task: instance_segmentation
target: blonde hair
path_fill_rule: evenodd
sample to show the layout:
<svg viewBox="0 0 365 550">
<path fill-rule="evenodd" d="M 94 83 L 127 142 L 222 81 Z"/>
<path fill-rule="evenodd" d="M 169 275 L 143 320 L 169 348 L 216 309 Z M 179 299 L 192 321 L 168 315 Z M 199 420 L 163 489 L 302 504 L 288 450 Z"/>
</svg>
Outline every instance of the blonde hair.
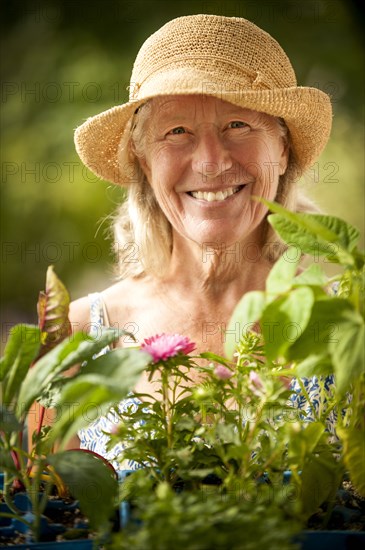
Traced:
<svg viewBox="0 0 365 550">
<path fill-rule="evenodd" d="M 132 170 L 133 178 L 133 183 L 129 186 L 127 198 L 120 206 L 115 214 L 113 223 L 115 248 L 117 259 L 117 271 L 120 278 L 149 274 L 159 277 L 163 276 L 170 263 L 172 247 L 172 230 L 169 222 L 160 207 L 141 167 L 139 160 L 144 158 L 145 145 L 147 137 L 146 124 L 151 111 L 151 99 L 137 110 L 124 134 L 119 150 L 119 163 L 125 169 Z M 289 156 L 287 169 L 283 175 L 279 177 L 279 185 L 275 201 L 295 212 L 319 212 L 318 208 L 304 193 L 295 182 L 300 178 L 301 172 L 290 145 L 290 133 L 283 119 L 277 118 L 281 136 L 289 149 Z M 273 263 L 280 257 L 287 248 L 286 244 L 282 242 L 265 218 L 266 228 L 262 256 Z"/>
</svg>

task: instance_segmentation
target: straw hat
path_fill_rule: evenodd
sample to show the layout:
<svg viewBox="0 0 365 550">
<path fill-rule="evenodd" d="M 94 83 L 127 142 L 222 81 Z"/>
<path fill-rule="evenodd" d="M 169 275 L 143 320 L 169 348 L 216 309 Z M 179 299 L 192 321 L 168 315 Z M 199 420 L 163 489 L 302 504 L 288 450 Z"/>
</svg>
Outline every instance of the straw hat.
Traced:
<svg viewBox="0 0 365 550">
<path fill-rule="evenodd" d="M 297 86 L 295 74 L 288 57 L 280 46 L 269 34 L 245 19 L 212 15 L 194 15 L 180 17 L 169 22 L 148 38 L 141 48 L 135 61 L 131 78 L 129 102 L 112 108 L 86 120 L 75 132 L 75 143 L 78 154 L 87 167 L 98 176 L 117 184 L 128 185 L 132 177 L 129 171 L 118 164 L 118 153 L 122 137 L 128 123 L 138 107 L 152 97 L 168 95 L 205 94 L 228 101 L 236 105 L 283 118 L 290 131 L 294 156 L 302 171 L 311 166 L 326 145 L 331 129 L 332 111 L 329 96 L 315 88 Z"/>
</svg>

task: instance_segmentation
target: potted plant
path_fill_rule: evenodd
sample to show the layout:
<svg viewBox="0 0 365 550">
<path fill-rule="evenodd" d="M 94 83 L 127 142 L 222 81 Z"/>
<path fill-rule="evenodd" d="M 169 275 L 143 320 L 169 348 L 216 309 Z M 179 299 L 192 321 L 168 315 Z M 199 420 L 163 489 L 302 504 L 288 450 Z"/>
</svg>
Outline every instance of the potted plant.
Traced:
<svg viewBox="0 0 365 550">
<path fill-rule="evenodd" d="M 19 479 L 28 491 L 36 519 L 41 517 L 46 498 L 34 498 L 46 470 L 45 495 L 58 480 L 56 472 L 80 502 L 92 523 L 104 537 L 104 546 L 111 549 L 135 548 L 139 550 L 220 549 L 297 548 L 346 548 L 346 537 L 353 537 L 353 544 L 360 544 L 363 532 L 328 531 L 344 508 L 335 500 L 347 482 L 353 494 L 365 495 L 364 466 L 364 360 L 362 343 L 364 339 L 364 256 L 356 247 L 358 231 L 335 217 L 290 213 L 278 205 L 267 203 L 275 213 L 268 219 L 289 247 L 269 275 L 265 291 L 247 293 L 237 306 L 225 336 L 225 358 L 207 352 L 193 357 L 194 345 L 185 336 L 161 334 L 146 340 L 140 349 L 118 349 L 99 357 L 95 355 L 118 335 L 113 331 L 104 331 L 97 340 L 79 334 L 67 337 L 46 353 L 29 369 L 39 355 L 39 337 L 48 331 L 27 326 L 21 339 L 14 328 L 5 351 L 2 373 L 4 397 L 2 470 L 6 471 L 4 497 L 10 504 L 11 514 L 24 521 L 28 520 L 12 506 L 12 484 Z M 140 469 L 120 472 L 119 492 L 121 531 L 110 535 L 108 519 L 113 508 L 116 483 L 103 461 L 85 453 L 63 450 L 70 436 L 90 421 L 83 413 L 88 403 L 99 404 L 94 413 L 101 414 L 128 394 L 145 368 L 158 393 L 152 395 L 135 394 L 140 403 L 120 416 L 120 422 L 110 439 L 110 448 L 121 441 L 127 444 L 121 460 L 133 460 Z M 54 401 L 61 411 L 54 426 L 34 439 L 35 452 L 25 454 L 19 440 L 27 410 L 37 397 L 47 406 Z M 99 469 L 108 481 L 109 489 L 98 502 L 82 502 L 81 485 L 75 482 L 81 470 L 85 480 L 99 479 Z M 316 261 L 320 255 L 342 268 L 340 274 L 328 280 Z M 312 255 L 315 261 L 305 271 L 298 271 L 302 253 Z M 71 380 L 61 374 L 79 362 L 85 364 Z M 46 292 L 50 311 L 63 300 L 50 301 L 55 283 L 48 283 Z M 319 391 L 309 393 L 306 381 L 315 376 Z M 27 523 L 36 538 L 41 519 Z M 191 372 L 202 374 L 199 382 L 193 382 Z M 312 540 L 313 535 L 327 537 L 327 542 Z M 57 440 L 60 446 L 54 455 L 50 450 Z M 30 463 L 36 475 L 30 477 Z M 316 524 L 317 532 L 307 530 Z"/>
<path fill-rule="evenodd" d="M 87 403 L 92 402 L 94 406 L 94 414 L 107 409 L 116 401 L 124 398 L 133 386 L 150 358 L 145 353 L 134 350 L 115 350 L 106 356 L 96 357 L 99 352 L 118 337 L 118 332 L 110 329 L 101 332 L 97 339 L 81 333 L 70 334 L 68 316 L 69 297 L 65 288 L 50 267 L 47 274 L 46 292 L 40 294 L 38 305 L 39 326 L 17 325 L 11 331 L 1 362 L 1 382 L 2 392 L 0 438 L 1 451 L 0 468 L 2 475 L 2 507 L 1 514 L 5 523 L 0 535 L 10 536 L 11 528 L 24 533 L 28 549 L 30 541 L 55 538 L 61 528 L 50 523 L 45 515 L 50 494 L 56 488 L 59 496 L 64 497 L 70 492 L 78 502 L 81 510 L 87 517 L 97 539 L 105 539 L 110 531 L 110 518 L 115 508 L 115 500 L 118 484 L 114 470 L 105 460 L 92 453 L 78 450 L 64 451 L 65 446 L 76 430 L 89 422 L 93 411 L 84 414 Z M 23 443 L 27 416 L 35 400 L 43 403 L 37 432 L 33 438 L 32 448 L 28 451 Z M 44 406 L 57 408 L 57 422 L 50 428 L 42 428 Z M 73 378 L 65 376 L 66 371 L 82 363 L 82 367 Z"/>
<path fill-rule="evenodd" d="M 153 361 L 147 368 L 151 381 L 155 381 L 157 395 L 136 395 L 140 402 L 136 409 L 120 416 L 120 425 L 111 438 L 111 446 L 122 440 L 129 443 L 122 457 L 136 462 L 141 468 L 135 472 L 125 472 L 121 493 L 121 532 L 113 536 L 112 548 L 180 549 L 185 548 L 207 549 L 290 548 L 348 548 L 365 543 L 365 484 L 363 463 L 365 439 L 364 400 L 364 256 L 356 247 L 358 232 L 343 221 L 329 216 L 294 214 L 275 204 L 267 203 L 275 213 L 268 220 L 290 247 L 270 272 L 265 291 L 247 293 L 236 308 L 226 334 L 225 358 L 206 353 L 191 357 L 193 344 L 182 336 L 161 334 L 146 340 L 141 347 L 152 355 Z M 328 280 L 316 261 L 303 271 L 298 270 L 303 252 L 338 264 L 342 272 Z M 354 494 L 359 498 L 347 511 L 339 499 L 353 500 Z M 192 370 L 201 372 L 201 383 L 192 383 Z M 355 524 L 360 531 L 346 532 L 343 528 Z"/>
</svg>

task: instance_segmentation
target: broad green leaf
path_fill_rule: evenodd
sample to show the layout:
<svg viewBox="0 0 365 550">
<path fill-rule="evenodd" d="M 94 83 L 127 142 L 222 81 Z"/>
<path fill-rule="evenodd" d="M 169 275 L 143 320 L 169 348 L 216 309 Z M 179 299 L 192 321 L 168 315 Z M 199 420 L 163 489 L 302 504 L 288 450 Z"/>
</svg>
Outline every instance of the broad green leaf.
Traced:
<svg viewBox="0 0 365 550">
<path fill-rule="evenodd" d="M 341 324 L 343 312 L 347 310 L 351 305 L 347 300 L 335 297 L 327 297 L 324 299 L 316 301 L 313 305 L 311 317 L 307 326 L 298 339 L 292 344 L 288 350 L 288 360 L 299 361 L 306 359 L 309 353 L 312 355 L 332 355 L 330 351 L 330 346 L 338 343 L 339 322 Z"/>
<path fill-rule="evenodd" d="M 50 409 L 58 405 L 62 388 L 64 387 L 66 382 L 65 375 L 61 375 L 55 378 L 48 386 L 43 389 L 41 397 L 37 398 L 37 402 L 46 409 Z"/>
<path fill-rule="evenodd" d="M 3 397 L 4 403 L 9 404 L 19 391 L 32 363 L 38 355 L 40 344 L 40 332 L 37 326 L 20 324 L 11 329 L 8 341 L 5 348 L 3 360 L 1 366 L 2 367 L 1 378 L 3 389 Z"/>
<path fill-rule="evenodd" d="M 324 255 L 330 261 L 334 261 L 346 265 L 354 265 L 355 261 L 355 256 L 351 254 L 354 249 L 359 236 L 358 230 L 349 224 L 339 218 L 323 215 L 290 212 L 279 204 L 260 199 L 265 204 L 276 214 L 268 216 L 268 220 L 279 235 L 284 241 L 290 244 L 295 243 L 301 250 L 304 253 L 313 255 L 315 259 L 320 255 Z"/>
<path fill-rule="evenodd" d="M 289 244 L 295 243 L 301 250 L 303 254 L 308 254 L 313 256 L 314 262 L 318 260 L 319 256 L 324 256 L 330 261 L 352 265 L 354 261 L 350 253 L 343 249 L 337 239 L 336 234 L 327 233 L 327 231 L 320 232 L 305 230 L 306 224 L 304 219 L 302 224 L 298 225 L 278 215 L 270 215 L 268 219 L 272 226 L 282 239 L 289 242 Z M 303 213 L 301 216 L 305 216 Z"/>
<path fill-rule="evenodd" d="M 105 533 L 109 531 L 109 521 L 116 506 L 116 499 L 118 491 L 118 483 L 114 472 L 110 466 L 104 460 L 92 453 L 79 450 L 73 450 L 57 453 L 48 457 L 48 461 L 55 469 L 74 497 L 79 501 L 81 510 L 88 518 L 93 528 Z"/>
<path fill-rule="evenodd" d="M 288 454 L 291 464 L 301 467 L 306 456 L 310 455 L 319 443 L 325 430 L 325 426 L 319 422 L 310 422 L 305 428 L 297 431 L 297 427 L 293 426 L 288 448 Z"/>
<path fill-rule="evenodd" d="M 307 518 L 316 511 L 319 505 L 327 499 L 331 500 L 339 486 L 342 473 L 342 466 L 333 457 L 332 451 L 328 444 L 328 435 L 325 431 L 325 425 L 319 422 L 310 422 L 306 428 L 299 431 L 293 425 L 293 433 L 289 440 L 288 451 L 289 463 L 292 469 L 301 470 L 301 494 L 302 512 Z"/>
<path fill-rule="evenodd" d="M 349 305 L 348 309 L 344 310 L 341 316 L 338 320 L 338 328 L 335 340 L 330 343 L 330 349 L 336 377 L 336 389 L 340 396 L 350 390 L 351 386 L 365 371 L 365 349 L 364 345 L 365 339 L 365 326 L 364 321 L 361 315 Z"/>
<path fill-rule="evenodd" d="M 297 339 L 301 337 L 307 326 L 310 319 L 315 296 L 309 287 L 299 287 L 288 294 L 270 303 L 265 309 L 261 319 L 261 327 L 264 337 L 266 354 L 269 359 L 273 360 L 287 356 L 287 352 Z"/>
<path fill-rule="evenodd" d="M 295 369 L 296 376 L 300 378 L 309 378 L 313 376 L 327 376 L 333 373 L 333 366 L 331 358 L 329 355 L 313 355 L 311 354 L 298 364 Z"/>
<path fill-rule="evenodd" d="M 301 475 L 302 484 L 301 491 L 302 511 L 305 517 L 309 517 L 318 510 L 318 508 L 323 502 L 332 500 L 339 487 L 341 468 L 334 459 L 330 450 L 326 450 L 318 455 L 314 454 L 304 466 Z"/>
<path fill-rule="evenodd" d="M 289 226 L 294 230 L 295 234 L 308 236 L 308 241 L 310 236 L 315 237 L 327 242 L 338 243 L 344 250 L 352 251 L 357 243 L 359 236 L 359 231 L 354 227 L 345 221 L 337 217 L 319 214 L 299 213 L 295 213 L 284 208 L 280 204 L 260 199 L 272 212 L 276 212 L 276 214 L 269 216 L 271 222 L 274 228 L 278 220 L 286 221 L 289 225 L 285 226 L 287 230 L 283 230 L 286 235 L 281 237 L 288 243 L 295 242 L 295 238 L 288 231 Z"/>
<path fill-rule="evenodd" d="M 343 455 L 345 464 L 348 469 L 350 474 L 350 478 L 356 489 L 365 498 L 365 470 L 364 466 L 365 460 L 365 441 L 364 434 L 361 430 L 355 429 L 350 430 L 338 427 L 336 431 L 343 444 L 344 451 Z"/>
<path fill-rule="evenodd" d="M 141 374 L 151 360 L 150 355 L 138 350 L 119 348 L 92 361 L 83 368 L 81 374 L 67 383 L 64 387 L 58 403 L 60 414 L 50 433 L 51 440 L 61 439 L 63 444 L 80 429 L 88 425 L 94 420 L 107 412 L 113 405 L 117 405 L 135 386 Z"/>
<path fill-rule="evenodd" d="M 306 447 L 308 453 L 314 452 L 315 449 L 320 442 L 324 432 L 325 428 L 323 424 L 319 422 L 312 422 L 307 425 L 305 429 L 302 433 L 306 439 Z"/>
<path fill-rule="evenodd" d="M 243 334 L 248 330 L 252 330 L 255 324 L 260 318 L 265 306 L 266 300 L 264 292 L 258 291 L 254 291 L 246 293 L 236 306 L 228 325 L 228 328 L 225 334 L 225 355 L 231 359 Z"/>
<path fill-rule="evenodd" d="M 56 408 L 58 414 L 57 419 L 52 428 L 49 434 L 50 441 L 61 440 L 61 447 L 64 447 L 72 436 L 79 430 L 87 426 L 99 417 L 105 415 L 112 406 L 118 404 L 121 400 L 125 398 L 132 387 L 125 391 L 119 390 L 115 383 L 110 382 L 106 377 L 95 375 L 86 375 L 79 377 L 65 387 L 61 395 L 60 400 Z"/>
<path fill-rule="evenodd" d="M 294 285 L 305 285 L 322 286 L 326 285 L 327 281 L 327 277 L 320 265 L 316 264 L 312 264 L 301 273 L 295 277 L 294 281 Z"/>
<path fill-rule="evenodd" d="M 42 346 L 40 354 L 41 356 L 54 347 L 71 333 L 71 326 L 68 318 L 70 298 L 66 288 L 54 272 L 53 266 L 49 266 L 47 271 L 46 280 L 46 288 L 45 292 L 40 292 L 37 307 L 38 312 L 39 326 L 42 332 Z"/>
<path fill-rule="evenodd" d="M 82 375 L 91 374 L 101 374 L 112 381 L 118 382 L 120 387 L 125 387 L 129 386 L 131 382 L 135 382 L 139 375 L 152 359 L 149 354 L 139 349 L 127 348 L 118 348 L 105 355 L 100 356 L 89 362 L 83 367 L 81 373 Z"/>
<path fill-rule="evenodd" d="M 268 294 L 277 295 L 287 292 L 291 287 L 301 259 L 301 255 L 297 248 L 293 246 L 288 248 L 288 249 L 279 260 L 275 263 L 268 276 L 266 282 L 266 291 Z"/>
<path fill-rule="evenodd" d="M 90 359 L 107 345 L 114 341 L 118 335 L 118 331 L 110 329 L 104 329 L 98 338 L 92 338 L 80 332 L 74 334 L 59 344 L 40 359 L 32 369 L 28 373 L 22 385 L 17 404 L 17 413 L 18 419 L 22 414 L 26 414 L 34 401 L 41 396 L 44 389 L 61 373 L 72 367 Z"/>
</svg>

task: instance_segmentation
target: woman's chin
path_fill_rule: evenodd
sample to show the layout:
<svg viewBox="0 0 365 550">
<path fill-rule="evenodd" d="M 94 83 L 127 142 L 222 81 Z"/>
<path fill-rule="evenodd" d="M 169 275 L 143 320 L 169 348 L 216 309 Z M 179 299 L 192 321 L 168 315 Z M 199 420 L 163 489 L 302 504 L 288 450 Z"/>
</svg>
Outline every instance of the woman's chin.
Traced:
<svg viewBox="0 0 365 550">
<path fill-rule="evenodd" d="M 173 239 L 177 250 L 182 246 L 181 250 L 186 250 L 186 246 L 191 247 L 193 249 L 198 246 L 204 249 L 208 247 L 212 249 L 223 250 L 230 249 L 238 243 L 260 244 L 261 227 L 265 216 L 265 210 L 262 212 L 252 212 L 247 211 L 231 217 L 222 217 L 218 219 L 191 217 L 185 217 L 172 223 L 174 236 Z"/>
<path fill-rule="evenodd" d="M 188 237 L 191 241 L 198 245 L 203 249 L 210 248 L 210 249 L 225 250 L 230 249 L 250 236 L 250 231 L 237 232 L 230 230 L 225 231 L 221 229 L 218 231 L 208 231 L 191 233 Z"/>
</svg>

